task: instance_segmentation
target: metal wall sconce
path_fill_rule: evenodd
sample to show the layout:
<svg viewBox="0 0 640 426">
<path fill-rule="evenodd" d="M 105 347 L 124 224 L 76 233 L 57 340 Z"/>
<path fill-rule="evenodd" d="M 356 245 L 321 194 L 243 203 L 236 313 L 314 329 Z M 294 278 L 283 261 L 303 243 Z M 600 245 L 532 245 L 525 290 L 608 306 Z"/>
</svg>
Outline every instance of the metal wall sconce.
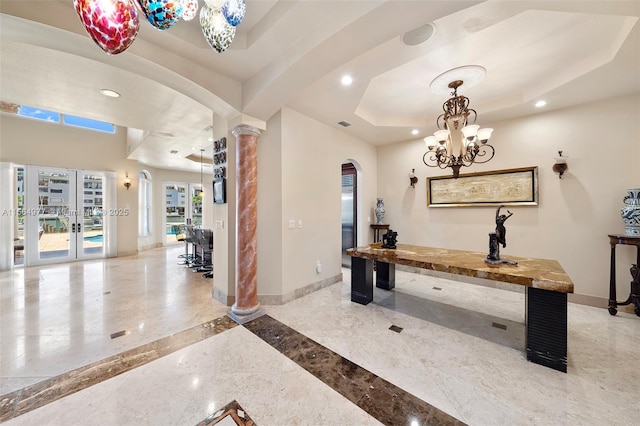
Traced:
<svg viewBox="0 0 640 426">
<path fill-rule="evenodd" d="M 555 163 L 552 168 L 554 172 L 559 174 L 559 178 L 561 179 L 563 174 L 568 170 L 567 160 L 568 156 L 563 156 L 562 153 L 564 151 L 558 151 L 559 156 L 555 158 Z"/>
<path fill-rule="evenodd" d="M 411 169 L 413 170 L 409 173 L 410 184 L 412 188 L 415 188 L 415 184 L 417 183 L 418 179 L 415 175 L 415 169 Z"/>
<path fill-rule="evenodd" d="M 128 172 L 124 180 L 124 185 L 128 191 L 131 186 L 131 180 L 128 176 Z"/>
</svg>

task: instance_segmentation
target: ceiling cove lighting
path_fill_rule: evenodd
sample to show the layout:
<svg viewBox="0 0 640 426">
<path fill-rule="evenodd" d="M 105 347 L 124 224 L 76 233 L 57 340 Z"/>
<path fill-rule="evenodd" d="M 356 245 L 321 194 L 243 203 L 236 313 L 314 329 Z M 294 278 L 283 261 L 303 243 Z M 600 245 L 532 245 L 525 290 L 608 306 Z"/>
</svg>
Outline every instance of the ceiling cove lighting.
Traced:
<svg viewBox="0 0 640 426">
<path fill-rule="evenodd" d="M 84 29 L 98 46 L 106 53 L 112 55 L 119 54 L 128 48 L 133 42 L 138 34 L 140 23 L 139 13 L 135 3 L 138 5 L 143 15 L 154 28 L 164 31 L 170 29 L 181 19 L 185 21 L 193 20 L 198 13 L 198 0 L 73 0 L 74 7 Z M 242 22 L 246 12 L 245 0 L 206 0 L 200 9 L 200 24 L 204 38 L 213 49 L 220 53 L 225 51 L 231 45 L 236 33 L 236 26 Z"/>
<path fill-rule="evenodd" d="M 485 163 L 492 159 L 495 153 L 495 149 L 487 143 L 494 129 L 488 128 L 482 128 L 478 125 L 474 124 L 477 117 L 477 112 L 469 107 L 469 98 L 457 94 L 457 89 L 466 82 L 461 78 L 468 78 L 472 85 L 478 83 L 484 76 L 484 68 L 476 66 L 465 66 L 448 71 L 437 77 L 431 84 L 432 91 L 437 92 L 441 90 L 442 83 L 448 78 L 454 78 L 445 86 L 452 90 L 451 97 L 443 105 L 444 113 L 438 117 L 436 123 L 439 130 L 432 135 L 424 138 L 427 150 L 423 157 L 424 164 L 430 167 L 452 168 L 454 178 L 458 178 L 461 166 L 468 167 L 475 163 Z"/>
</svg>

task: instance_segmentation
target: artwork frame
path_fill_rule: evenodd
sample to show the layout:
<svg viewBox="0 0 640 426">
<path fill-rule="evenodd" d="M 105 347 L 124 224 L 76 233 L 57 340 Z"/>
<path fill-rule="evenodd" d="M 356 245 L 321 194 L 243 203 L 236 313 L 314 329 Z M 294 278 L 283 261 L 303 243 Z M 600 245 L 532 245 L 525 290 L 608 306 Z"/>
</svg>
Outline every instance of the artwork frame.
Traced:
<svg viewBox="0 0 640 426">
<path fill-rule="evenodd" d="M 226 178 L 222 177 L 217 177 L 213 179 L 213 204 L 222 204 L 226 203 Z"/>
<path fill-rule="evenodd" d="M 508 206 L 512 205 L 537 206 L 539 198 L 538 177 L 538 166 L 462 174 L 457 179 L 450 175 L 427 178 L 427 201 L 428 207 L 470 207 L 487 206 L 494 207 L 502 205 Z"/>
</svg>

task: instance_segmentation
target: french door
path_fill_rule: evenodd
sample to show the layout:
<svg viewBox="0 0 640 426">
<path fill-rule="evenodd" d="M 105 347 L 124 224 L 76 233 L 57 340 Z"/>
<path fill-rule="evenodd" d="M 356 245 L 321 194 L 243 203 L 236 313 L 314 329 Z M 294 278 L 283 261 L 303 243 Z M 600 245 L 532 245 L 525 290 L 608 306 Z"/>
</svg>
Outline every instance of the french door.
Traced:
<svg viewBox="0 0 640 426">
<path fill-rule="evenodd" d="M 166 229 L 165 236 L 165 243 L 171 243 L 177 241 L 176 236 L 179 232 L 179 226 L 187 224 L 198 226 L 202 224 L 202 188 L 200 184 L 192 183 L 183 183 L 169 182 L 165 184 L 165 225 Z"/>
<path fill-rule="evenodd" d="M 27 266 L 103 257 L 105 256 L 110 228 L 108 219 L 109 212 L 106 208 L 107 188 L 107 173 L 103 172 L 36 166 L 27 166 L 24 195 L 24 214 L 25 262 Z"/>
</svg>

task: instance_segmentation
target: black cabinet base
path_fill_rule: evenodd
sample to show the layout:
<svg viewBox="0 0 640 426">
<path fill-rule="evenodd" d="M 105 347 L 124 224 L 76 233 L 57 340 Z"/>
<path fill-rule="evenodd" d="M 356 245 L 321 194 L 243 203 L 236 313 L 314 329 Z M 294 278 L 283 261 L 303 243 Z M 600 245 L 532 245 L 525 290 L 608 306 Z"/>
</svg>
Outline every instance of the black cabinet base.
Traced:
<svg viewBox="0 0 640 426">
<path fill-rule="evenodd" d="M 351 257 L 351 301 L 365 305 L 369 303 L 373 300 L 373 260 L 355 257 Z"/>
<path fill-rule="evenodd" d="M 392 264 L 384 262 L 376 261 L 376 287 L 383 289 L 388 290 L 395 288 L 395 264 Z"/>
<path fill-rule="evenodd" d="M 528 287 L 526 295 L 526 354 L 529 361 L 566 373 L 567 369 L 567 294 L 563 293 Z"/>
</svg>

